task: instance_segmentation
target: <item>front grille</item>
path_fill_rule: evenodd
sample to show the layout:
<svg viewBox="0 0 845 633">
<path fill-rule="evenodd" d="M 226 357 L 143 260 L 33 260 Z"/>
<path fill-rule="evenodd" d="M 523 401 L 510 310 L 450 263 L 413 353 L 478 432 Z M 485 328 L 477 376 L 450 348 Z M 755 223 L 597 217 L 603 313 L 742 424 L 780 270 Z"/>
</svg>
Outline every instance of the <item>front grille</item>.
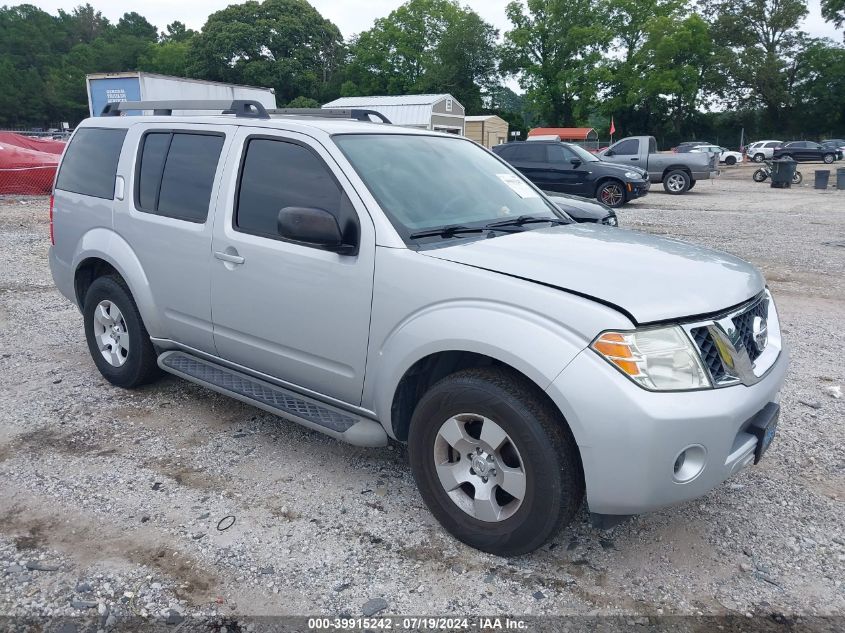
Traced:
<svg viewBox="0 0 845 633">
<path fill-rule="evenodd" d="M 691 330 L 692 337 L 700 352 L 702 361 L 707 368 L 714 382 L 718 383 L 724 379 L 727 374 L 717 347 L 707 327 L 698 327 Z"/>
<path fill-rule="evenodd" d="M 737 330 L 736 334 L 738 342 L 737 348 L 744 347 L 748 354 L 752 363 L 761 353 L 757 348 L 754 341 L 753 332 L 753 326 L 754 318 L 758 316 L 764 319 L 768 317 L 768 299 L 763 298 L 743 313 L 737 316 L 732 319 L 733 323 Z"/>
</svg>

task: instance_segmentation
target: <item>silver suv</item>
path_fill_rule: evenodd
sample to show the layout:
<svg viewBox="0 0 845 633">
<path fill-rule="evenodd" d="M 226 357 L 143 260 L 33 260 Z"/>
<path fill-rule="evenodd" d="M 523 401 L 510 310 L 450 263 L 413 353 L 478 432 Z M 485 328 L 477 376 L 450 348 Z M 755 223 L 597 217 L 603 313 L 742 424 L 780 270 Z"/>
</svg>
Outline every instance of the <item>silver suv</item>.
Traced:
<svg viewBox="0 0 845 633">
<path fill-rule="evenodd" d="M 153 116 L 102 116 L 84 121 L 72 137 L 57 175 L 51 214 L 50 262 L 55 284 L 82 312 L 87 343 L 97 368 L 110 383 L 132 389 L 166 371 L 354 445 L 383 447 L 389 438 L 408 443 L 411 469 L 428 508 L 451 534 L 478 549 L 511 556 L 537 549 L 575 516 L 585 496 L 595 526 L 700 496 L 761 457 L 772 441 L 778 418 L 778 401 L 788 362 L 774 302 L 759 271 L 741 259 L 684 243 L 595 224 L 574 224 L 536 187 L 495 155 L 465 138 L 365 121 L 361 111 L 270 113 L 254 103 L 190 105 L 217 109 L 217 114 L 168 115 L 190 104 L 128 103 L 110 107 L 108 114 L 156 110 Z"/>
</svg>

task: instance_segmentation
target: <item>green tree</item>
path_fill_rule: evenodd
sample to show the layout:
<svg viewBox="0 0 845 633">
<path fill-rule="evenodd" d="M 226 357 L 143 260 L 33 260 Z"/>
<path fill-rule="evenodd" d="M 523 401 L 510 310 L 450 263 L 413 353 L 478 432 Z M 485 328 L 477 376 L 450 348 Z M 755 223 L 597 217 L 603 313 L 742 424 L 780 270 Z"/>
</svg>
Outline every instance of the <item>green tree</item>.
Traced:
<svg viewBox="0 0 845 633">
<path fill-rule="evenodd" d="M 821 0 L 821 6 L 822 14 L 825 19 L 834 23 L 837 28 L 841 28 L 845 22 L 845 0 Z M 845 33 L 843 33 L 843 37 L 845 37 Z"/>
<path fill-rule="evenodd" d="M 807 40 L 806 45 L 797 58 L 793 89 L 796 107 L 803 115 L 798 123 L 802 127 L 796 131 L 811 135 L 828 136 L 838 136 L 845 127 L 845 48 L 824 39 Z"/>
<path fill-rule="evenodd" d="M 376 20 L 373 28 L 360 34 L 351 42 L 349 64 L 345 74 L 347 79 L 341 89 L 341 93 L 366 94 L 402 94 L 414 92 L 451 93 L 469 112 L 480 111 L 485 94 L 497 83 L 497 31 L 470 9 L 461 7 L 455 0 L 410 0 L 383 18 Z"/>
<path fill-rule="evenodd" d="M 807 14 L 807 4 L 802 0 L 709 0 L 704 6 L 705 13 L 711 17 L 713 39 L 730 52 L 722 57 L 721 70 L 727 81 L 724 93 L 726 100 L 735 107 L 739 104 L 751 104 L 764 108 L 768 128 L 772 130 L 782 129 L 787 123 L 793 103 L 791 88 L 793 83 L 797 57 L 802 49 L 806 36 L 797 26 Z"/>
<path fill-rule="evenodd" d="M 138 62 L 138 70 L 181 77 L 188 77 L 188 63 L 189 41 L 176 41 L 169 40 L 158 43 L 150 43 L 140 56 Z"/>
<path fill-rule="evenodd" d="M 303 96 L 299 96 L 287 103 L 285 107 L 292 108 L 319 108 L 321 104 L 317 101 L 315 99 Z"/>
<path fill-rule="evenodd" d="M 242 4 L 232 5 L 211 15 L 200 34 L 190 40 L 188 58 L 189 72 L 192 76 L 215 80 L 273 87 L 280 102 L 286 102 L 300 95 L 322 98 L 329 91 L 343 57 L 344 46 L 341 34 L 334 24 L 323 18 L 306 0 L 265 0 L 261 2 L 251 0 Z"/>
<path fill-rule="evenodd" d="M 185 24 L 179 21 L 174 21 L 166 26 L 166 31 L 162 32 L 159 37 L 159 40 L 164 43 L 179 43 L 186 42 L 196 35 L 196 31 L 187 28 Z"/>
<path fill-rule="evenodd" d="M 507 16 L 514 28 L 505 34 L 502 69 L 516 76 L 527 97 L 544 122 L 549 124 L 569 126 L 586 119 L 591 105 L 596 98 L 598 81 L 600 77 L 599 62 L 611 39 L 611 33 L 605 18 L 605 7 L 594 0 L 527 0 L 526 5 L 513 1 L 506 8 Z"/>
</svg>

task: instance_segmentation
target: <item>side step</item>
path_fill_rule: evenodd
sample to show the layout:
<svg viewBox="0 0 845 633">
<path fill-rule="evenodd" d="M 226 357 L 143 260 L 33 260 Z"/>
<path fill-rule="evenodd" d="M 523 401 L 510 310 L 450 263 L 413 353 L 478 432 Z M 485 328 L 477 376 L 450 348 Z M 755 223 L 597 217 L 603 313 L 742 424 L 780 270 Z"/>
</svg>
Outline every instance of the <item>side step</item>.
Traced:
<svg viewBox="0 0 845 633">
<path fill-rule="evenodd" d="M 220 393 L 237 399 L 289 420 L 356 446 L 378 447 L 387 445 L 387 435 L 382 426 L 375 421 L 364 418 L 237 371 L 180 351 L 166 351 L 158 357 L 158 365 L 165 371 Z"/>
</svg>

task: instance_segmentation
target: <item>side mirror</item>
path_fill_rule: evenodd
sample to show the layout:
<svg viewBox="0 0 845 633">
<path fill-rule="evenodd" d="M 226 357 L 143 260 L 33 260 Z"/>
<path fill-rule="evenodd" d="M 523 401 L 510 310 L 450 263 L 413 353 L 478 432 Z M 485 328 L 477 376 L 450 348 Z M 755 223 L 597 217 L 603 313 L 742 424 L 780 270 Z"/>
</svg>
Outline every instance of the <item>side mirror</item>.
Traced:
<svg viewBox="0 0 845 633">
<path fill-rule="evenodd" d="M 578 158 L 573 158 L 569 160 L 573 167 L 577 167 L 581 165 L 582 161 Z"/>
<path fill-rule="evenodd" d="M 277 229 L 280 236 L 288 240 L 342 254 L 354 254 L 357 248 L 356 244 L 344 243 L 344 237 L 337 220 L 334 215 L 323 209 L 303 207 L 285 207 L 278 212 Z"/>
</svg>

